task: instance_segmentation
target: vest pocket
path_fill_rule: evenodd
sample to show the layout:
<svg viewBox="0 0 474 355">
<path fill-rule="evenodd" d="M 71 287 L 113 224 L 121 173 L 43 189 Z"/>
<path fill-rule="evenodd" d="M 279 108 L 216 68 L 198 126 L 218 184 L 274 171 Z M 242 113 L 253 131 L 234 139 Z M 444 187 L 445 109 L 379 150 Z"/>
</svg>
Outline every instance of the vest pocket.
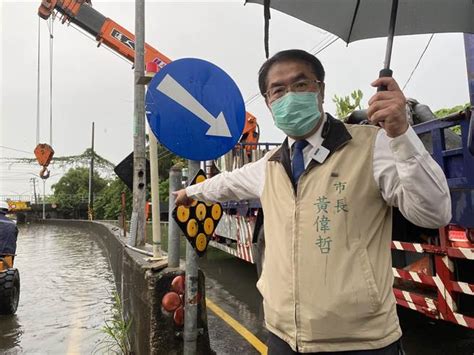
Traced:
<svg viewBox="0 0 474 355">
<path fill-rule="evenodd" d="M 375 312 L 382 306 L 381 302 L 380 295 L 375 279 L 374 274 L 366 248 L 359 244 L 357 250 L 357 256 L 359 260 L 370 299 L 370 311 Z"/>
</svg>

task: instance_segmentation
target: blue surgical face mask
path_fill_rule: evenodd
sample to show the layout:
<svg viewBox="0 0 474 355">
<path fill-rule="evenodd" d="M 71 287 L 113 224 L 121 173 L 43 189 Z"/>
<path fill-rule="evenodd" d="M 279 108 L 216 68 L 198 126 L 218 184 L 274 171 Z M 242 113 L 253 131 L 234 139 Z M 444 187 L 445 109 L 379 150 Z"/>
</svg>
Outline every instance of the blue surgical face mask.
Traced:
<svg viewBox="0 0 474 355">
<path fill-rule="evenodd" d="M 321 119 L 321 113 L 319 109 L 318 98 L 318 94 L 314 92 L 288 92 L 287 94 L 271 103 L 271 109 L 274 119 L 275 125 L 290 137 L 301 137 L 306 135 L 313 130 Z"/>
</svg>

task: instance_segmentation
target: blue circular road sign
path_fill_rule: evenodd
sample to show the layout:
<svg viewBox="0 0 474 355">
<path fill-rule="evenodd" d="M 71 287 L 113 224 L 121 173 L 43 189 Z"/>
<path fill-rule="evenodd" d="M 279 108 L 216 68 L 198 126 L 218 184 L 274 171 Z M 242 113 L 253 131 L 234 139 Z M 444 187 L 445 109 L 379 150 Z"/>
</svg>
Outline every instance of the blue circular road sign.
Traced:
<svg viewBox="0 0 474 355">
<path fill-rule="evenodd" d="M 241 94 L 237 86 L 228 74 L 212 63 L 200 59 L 188 58 L 174 61 L 167 65 L 156 74 L 148 86 L 146 98 L 146 109 L 148 121 L 153 132 L 161 143 L 172 152 L 187 159 L 196 160 L 212 160 L 224 154 L 234 147 L 241 135 L 245 121 L 245 105 Z"/>
</svg>

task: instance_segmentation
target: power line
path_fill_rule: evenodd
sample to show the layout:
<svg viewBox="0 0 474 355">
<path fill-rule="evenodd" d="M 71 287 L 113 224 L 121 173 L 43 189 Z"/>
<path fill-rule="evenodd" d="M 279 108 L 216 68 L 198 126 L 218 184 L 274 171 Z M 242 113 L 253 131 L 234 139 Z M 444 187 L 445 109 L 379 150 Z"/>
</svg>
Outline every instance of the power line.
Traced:
<svg viewBox="0 0 474 355">
<path fill-rule="evenodd" d="M 7 147 L 2 145 L 0 145 L 0 148 L 6 149 L 19 152 L 30 154 L 34 154 L 32 152 L 28 152 L 28 151 L 21 150 L 14 148 Z"/>
<path fill-rule="evenodd" d="M 309 52 L 316 51 L 311 54 L 316 55 L 320 53 L 324 50 L 326 49 L 339 39 L 337 36 L 331 35 L 329 33 L 329 36 L 316 44 Z M 245 101 L 245 105 L 247 106 L 253 103 L 262 97 L 258 91 L 257 93 L 251 96 Z M 329 38 L 333 37 L 334 36 L 332 40 Z M 317 48 L 319 47 L 320 49 Z"/>
<path fill-rule="evenodd" d="M 334 43 L 340 38 L 336 37 L 334 39 L 322 48 L 314 53 L 313 53 L 314 55 L 318 54 L 330 46 Z"/>
<path fill-rule="evenodd" d="M 164 153 L 160 156 L 158 156 L 158 159 L 162 159 L 166 158 L 174 153 L 170 152 L 167 152 L 165 153 Z"/>
<path fill-rule="evenodd" d="M 409 77 L 405 83 L 402 89 L 402 91 L 404 90 L 410 81 L 418 67 L 421 61 L 431 42 L 434 36 L 434 34 L 432 34 L 429 39 L 426 45 L 417 62 Z"/>
<path fill-rule="evenodd" d="M 331 36 L 329 33 L 326 33 L 326 34 L 321 41 L 314 45 L 308 52 L 312 52 L 317 48 L 325 41 L 327 40 L 327 38 Z"/>
</svg>

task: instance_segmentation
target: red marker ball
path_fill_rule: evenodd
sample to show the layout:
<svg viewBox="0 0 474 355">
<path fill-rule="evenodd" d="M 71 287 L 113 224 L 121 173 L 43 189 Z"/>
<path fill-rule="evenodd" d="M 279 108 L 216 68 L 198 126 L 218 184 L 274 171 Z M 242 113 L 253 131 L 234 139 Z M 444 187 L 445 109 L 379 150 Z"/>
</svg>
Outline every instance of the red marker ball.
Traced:
<svg viewBox="0 0 474 355">
<path fill-rule="evenodd" d="M 181 275 L 174 278 L 171 284 L 171 290 L 179 294 L 184 294 L 185 290 L 185 277 L 182 275 Z"/>
<path fill-rule="evenodd" d="M 181 304 L 181 300 L 179 295 L 175 292 L 167 292 L 163 297 L 162 302 L 162 306 L 166 311 L 171 312 L 175 311 Z"/>
<path fill-rule="evenodd" d="M 182 306 L 181 306 L 175 310 L 173 318 L 175 323 L 175 324 L 179 326 L 183 326 L 184 322 L 184 307 Z"/>
</svg>

